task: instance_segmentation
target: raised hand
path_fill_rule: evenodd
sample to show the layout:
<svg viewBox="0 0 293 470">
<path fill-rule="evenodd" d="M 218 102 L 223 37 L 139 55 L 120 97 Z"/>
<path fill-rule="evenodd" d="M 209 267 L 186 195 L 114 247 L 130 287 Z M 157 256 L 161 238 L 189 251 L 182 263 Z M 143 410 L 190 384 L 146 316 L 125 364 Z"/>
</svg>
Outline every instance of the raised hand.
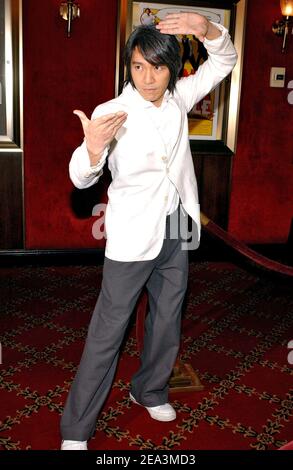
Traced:
<svg viewBox="0 0 293 470">
<path fill-rule="evenodd" d="M 167 15 L 165 19 L 161 21 L 156 27 L 161 33 L 168 34 L 191 34 L 195 36 L 202 42 L 203 42 L 206 36 L 209 39 L 214 39 L 222 34 L 212 23 L 207 20 L 207 18 L 199 14 L 191 12 L 183 12 L 181 13 L 171 13 Z"/>
<path fill-rule="evenodd" d="M 78 110 L 74 110 L 74 114 L 78 116 L 81 122 L 90 159 L 91 166 L 97 165 L 107 145 L 111 143 L 117 132 L 127 119 L 127 113 L 120 111 L 102 116 L 92 120 L 89 119 L 83 111 Z"/>
</svg>

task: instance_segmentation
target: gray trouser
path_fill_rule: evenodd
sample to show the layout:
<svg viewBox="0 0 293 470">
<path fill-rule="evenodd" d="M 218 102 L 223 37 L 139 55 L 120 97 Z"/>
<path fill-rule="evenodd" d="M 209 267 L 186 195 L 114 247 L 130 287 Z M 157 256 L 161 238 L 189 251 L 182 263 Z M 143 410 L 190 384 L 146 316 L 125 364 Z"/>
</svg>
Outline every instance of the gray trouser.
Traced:
<svg viewBox="0 0 293 470">
<path fill-rule="evenodd" d="M 181 238 L 171 239 L 168 235 L 168 225 L 170 225 L 170 215 L 166 220 L 166 237 L 159 255 L 153 260 L 129 262 L 120 262 L 105 258 L 101 291 L 92 316 L 82 357 L 76 376 L 69 393 L 61 421 L 61 432 L 63 439 L 87 441 L 94 433 L 97 417 L 111 387 L 115 373 L 120 347 L 130 318 L 142 289 L 146 286 L 149 298 L 149 311 L 145 324 L 144 348 L 141 358 L 141 366 L 131 381 L 131 391 L 138 402 L 146 406 L 156 406 L 168 402 L 168 381 L 179 350 L 181 322 L 181 309 L 187 287 L 188 267 L 188 251 L 181 249 Z"/>
</svg>

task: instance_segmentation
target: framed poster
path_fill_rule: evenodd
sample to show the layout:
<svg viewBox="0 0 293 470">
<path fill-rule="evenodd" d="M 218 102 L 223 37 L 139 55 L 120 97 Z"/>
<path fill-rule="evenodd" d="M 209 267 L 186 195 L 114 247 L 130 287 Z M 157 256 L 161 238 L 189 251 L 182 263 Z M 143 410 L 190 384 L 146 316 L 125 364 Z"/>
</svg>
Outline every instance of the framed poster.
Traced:
<svg viewBox="0 0 293 470">
<path fill-rule="evenodd" d="M 22 47 L 21 32 L 21 0 L 0 0 L 0 149 L 9 150 L 11 147 L 14 151 L 21 146 L 21 106 L 22 74 L 21 51 Z"/>
<path fill-rule="evenodd" d="M 236 148 L 241 83 L 245 17 L 246 9 L 246 0 L 240 0 L 237 7 L 233 1 L 204 1 L 164 0 L 156 2 L 140 2 L 132 0 L 120 0 L 120 6 L 117 33 L 116 90 L 116 96 L 121 92 L 124 80 L 124 67 L 122 59 L 123 49 L 129 35 L 139 24 L 156 24 L 168 14 L 183 11 L 192 11 L 204 15 L 211 21 L 224 25 L 230 32 L 239 56 L 237 65 L 233 71 L 215 90 L 194 106 L 188 116 L 189 120 L 189 134 L 192 151 L 204 147 L 208 144 L 209 151 L 222 148 L 234 152 Z M 207 53 L 202 43 L 192 35 L 176 35 L 180 46 L 182 64 L 179 74 L 179 78 L 196 73 L 201 63 L 207 59 Z"/>
</svg>

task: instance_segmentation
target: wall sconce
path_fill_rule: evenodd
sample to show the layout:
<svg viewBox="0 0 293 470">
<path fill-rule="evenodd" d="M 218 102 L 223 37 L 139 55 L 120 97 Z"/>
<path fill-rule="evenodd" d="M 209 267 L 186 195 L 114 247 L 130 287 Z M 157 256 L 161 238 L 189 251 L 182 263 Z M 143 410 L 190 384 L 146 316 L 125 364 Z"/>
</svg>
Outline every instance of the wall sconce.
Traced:
<svg viewBox="0 0 293 470">
<path fill-rule="evenodd" d="M 61 3 L 60 8 L 60 15 L 63 19 L 67 21 L 67 37 L 71 37 L 71 27 L 73 19 L 81 17 L 80 16 L 80 9 L 79 5 L 74 3 L 74 0 L 67 0 L 67 2 L 65 2 Z"/>
<path fill-rule="evenodd" d="M 293 19 L 292 21 L 293 13 L 293 0 L 280 0 L 280 5 L 283 17 L 282 19 L 277 21 L 272 25 L 272 29 L 275 34 L 279 36 L 283 36 L 282 52 L 286 51 L 285 50 L 287 37 L 289 33 L 289 29 L 291 28 L 291 34 L 293 34 Z"/>
</svg>

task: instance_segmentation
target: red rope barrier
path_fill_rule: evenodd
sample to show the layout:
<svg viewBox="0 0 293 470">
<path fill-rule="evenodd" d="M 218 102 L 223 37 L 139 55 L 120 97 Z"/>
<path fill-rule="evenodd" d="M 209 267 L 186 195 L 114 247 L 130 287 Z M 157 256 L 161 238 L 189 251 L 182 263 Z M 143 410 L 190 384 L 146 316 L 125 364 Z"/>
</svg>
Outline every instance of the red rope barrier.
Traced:
<svg viewBox="0 0 293 470">
<path fill-rule="evenodd" d="M 235 250 L 243 255 L 251 261 L 257 265 L 262 267 L 268 270 L 272 271 L 288 276 L 293 276 L 293 267 L 280 263 L 274 260 L 268 258 L 251 249 L 244 243 L 238 240 L 216 224 L 201 212 L 201 221 L 204 229 L 216 237 Z"/>
</svg>

